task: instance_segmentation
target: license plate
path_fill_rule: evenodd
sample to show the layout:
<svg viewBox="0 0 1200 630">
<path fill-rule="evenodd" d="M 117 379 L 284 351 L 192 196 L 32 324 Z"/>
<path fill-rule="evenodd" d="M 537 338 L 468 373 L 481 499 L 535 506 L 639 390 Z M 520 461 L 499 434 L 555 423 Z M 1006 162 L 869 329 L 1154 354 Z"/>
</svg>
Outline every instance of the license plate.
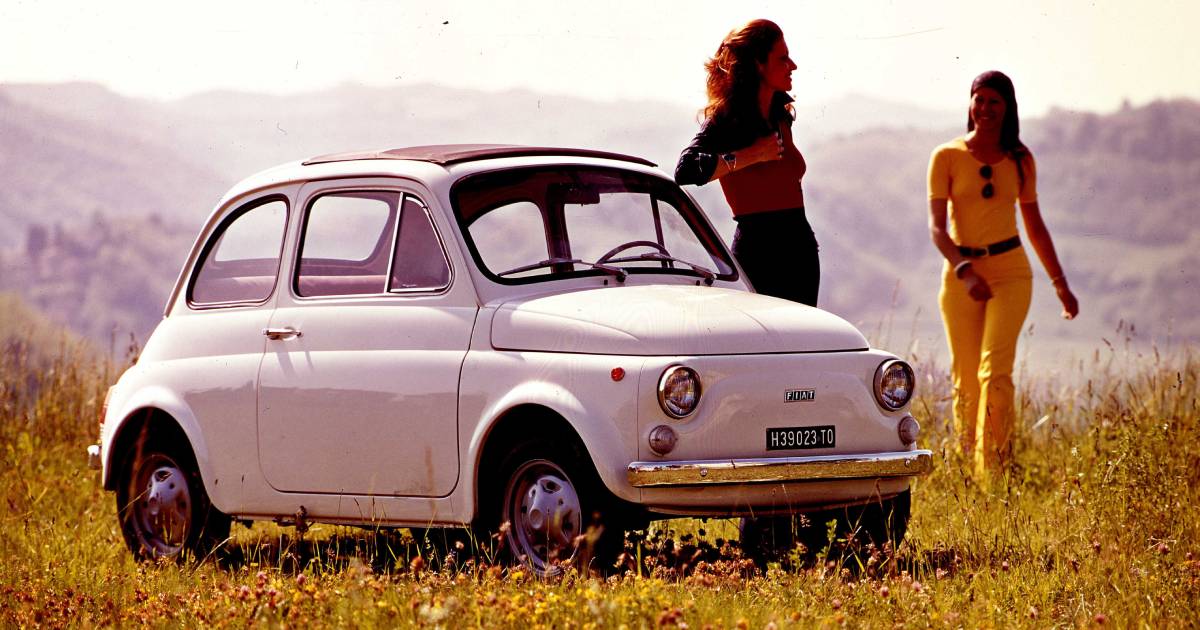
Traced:
<svg viewBox="0 0 1200 630">
<path fill-rule="evenodd" d="M 808 449 L 831 448 L 835 446 L 836 430 L 834 425 L 823 425 L 819 426 L 766 428 L 766 447 L 767 451 L 778 450 L 785 450 Z"/>
</svg>

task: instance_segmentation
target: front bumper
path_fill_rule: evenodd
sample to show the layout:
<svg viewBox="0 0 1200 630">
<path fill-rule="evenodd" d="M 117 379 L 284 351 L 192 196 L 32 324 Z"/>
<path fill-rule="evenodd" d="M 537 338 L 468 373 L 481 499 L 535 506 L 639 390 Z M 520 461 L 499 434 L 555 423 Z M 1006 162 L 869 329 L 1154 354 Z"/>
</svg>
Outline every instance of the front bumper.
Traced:
<svg viewBox="0 0 1200 630">
<path fill-rule="evenodd" d="M 96 470 L 100 470 L 102 466 L 101 463 L 101 446 L 98 444 L 94 444 L 87 447 L 87 461 L 89 468 Z"/>
<path fill-rule="evenodd" d="M 833 455 L 798 457 L 650 462 L 632 462 L 627 468 L 627 479 L 633 487 L 691 486 L 726 484 L 778 483 L 812 481 L 867 479 L 915 476 L 932 471 L 932 453 L 928 450 L 852 455 Z"/>
</svg>

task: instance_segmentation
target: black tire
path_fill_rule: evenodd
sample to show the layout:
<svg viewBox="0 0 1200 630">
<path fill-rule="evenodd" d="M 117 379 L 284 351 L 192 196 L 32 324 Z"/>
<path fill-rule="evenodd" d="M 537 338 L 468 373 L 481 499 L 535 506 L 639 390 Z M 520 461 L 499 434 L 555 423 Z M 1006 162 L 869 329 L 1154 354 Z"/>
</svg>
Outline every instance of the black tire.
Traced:
<svg viewBox="0 0 1200 630">
<path fill-rule="evenodd" d="M 793 515 L 742 518 L 739 528 L 743 553 L 762 568 L 775 561 L 789 567 L 794 551 L 802 544 L 805 552 L 796 554 L 802 560 L 811 560 L 834 541 L 829 540 L 828 522 L 836 521 L 835 538 L 840 539 L 854 539 L 863 544 L 874 544 L 879 550 L 889 543 L 894 550 L 904 539 L 911 510 L 911 492 L 906 490 L 894 497 L 864 505 Z"/>
<path fill-rule="evenodd" d="M 119 523 L 127 546 L 138 560 L 174 559 L 181 561 L 187 558 L 204 559 L 217 545 L 228 539 L 231 519 L 212 506 L 207 495 L 192 452 L 186 444 L 163 443 L 150 439 L 144 445 L 132 447 L 123 459 L 124 467 L 120 472 L 116 496 Z"/>
<path fill-rule="evenodd" d="M 500 560 L 525 565 L 538 575 L 551 576 L 559 574 L 567 564 L 584 570 L 609 571 L 623 547 L 624 531 L 613 499 L 596 474 L 586 453 L 572 440 L 555 440 L 535 439 L 518 444 L 502 460 L 494 484 L 490 484 L 481 495 L 485 532 L 499 532 Z"/>
</svg>

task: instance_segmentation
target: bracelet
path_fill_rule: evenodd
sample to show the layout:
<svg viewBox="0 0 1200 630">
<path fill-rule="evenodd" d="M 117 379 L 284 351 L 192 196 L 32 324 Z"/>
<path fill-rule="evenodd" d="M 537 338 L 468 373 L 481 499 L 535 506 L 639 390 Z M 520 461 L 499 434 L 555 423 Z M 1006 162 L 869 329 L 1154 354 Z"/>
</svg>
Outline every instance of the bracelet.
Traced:
<svg viewBox="0 0 1200 630">
<path fill-rule="evenodd" d="M 963 260 L 954 266 L 954 273 L 957 278 L 961 279 L 966 270 L 972 267 L 971 261 L 967 260 Z"/>
</svg>

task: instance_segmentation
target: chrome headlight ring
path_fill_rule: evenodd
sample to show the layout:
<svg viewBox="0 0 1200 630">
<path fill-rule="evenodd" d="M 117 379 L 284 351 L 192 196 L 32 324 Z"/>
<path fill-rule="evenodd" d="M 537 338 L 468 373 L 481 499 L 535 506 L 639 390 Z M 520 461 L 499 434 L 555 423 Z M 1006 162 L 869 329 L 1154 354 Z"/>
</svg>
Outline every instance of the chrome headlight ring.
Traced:
<svg viewBox="0 0 1200 630">
<path fill-rule="evenodd" d="M 915 374 L 910 365 L 900 359 L 890 359 L 882 363 L 876 370 L 873 391 L 878 402 L 885 410 L 896 411 L 908 404 L 914 394 L 915 384 Z"/>
<path fill-rule="evenodd" d="M 674 418 L 683 418 L 689 415 L 698 407 L 702 393 L 701 381 L 695 371 L 685 366 L 679 365 L 674 365 L 667 368 L 660 378 L 658 386 L 658 398 L 661 406 L 665 413 Z"/>
</svg>

